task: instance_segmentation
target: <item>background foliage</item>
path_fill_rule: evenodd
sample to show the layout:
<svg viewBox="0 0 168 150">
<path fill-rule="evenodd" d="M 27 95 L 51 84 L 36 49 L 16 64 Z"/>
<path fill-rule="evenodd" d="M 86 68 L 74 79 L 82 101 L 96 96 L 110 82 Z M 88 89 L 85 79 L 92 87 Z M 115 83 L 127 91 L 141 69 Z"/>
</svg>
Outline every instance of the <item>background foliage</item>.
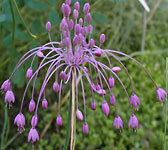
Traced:
<svg viewBox="0 0 168 150">
<path fill-rule="evenodd" d="M 98 43 L 99 36 L 102 32 L 106 34 L 107 39 L 103 47 L 122 51 L 133 56 L 138 60 L 149 70 L 159 87 L 165 88 L 165 64 L 168 48 L 168 8 L 168 1 L 164 0 L 157 0 L 149 1 L 151 12 L 147 14 L 146 20 L 144 17 L 144 12 L 143 8 L 137 0 L 88 0 L 91 3 L 91 12 L 93 17 L 94 35 Z M 136 114 L 139 120 L 139 128 L 136 133 L 127 127 L 130 114 L 128 101 L 120 84 L 116 83 L 114 90 L 117 100 L 117 105 L 119 112 L 124 122 L 124 129 L 120 132 L 113 129 L 112 124 L 115 115 L 112 106 L 110 114 L 107 118 L 102 112 L 101 107 L 102 99 L 96 95 L 97 105 L 97 110 L 93 112 L 90 108 L 91 98 L 91 94 L 88 85 L 86 85 L 87 107 L 87 118 L 90 132 L 88 136 L 83 135 L 82 130 L 82 123 L 77 122 L 76 150 L 84 150 L 82 149 L 92 150 L 158 150 L 163 148 L 164 132 L 164 113 L 165 107 L 161 107 L 157 99 L 154 86 L 144 71 L 143 71 L 131 61 L 125 58 L 121 58 L 130 72 L 135 84 L 135 90 L 140 99 L 142 104 L 139 110 Z M 52 39 L 59 41 L 60 35 L 58 26 L 62 17 L 60 10 L 62 0 L 16 0 L 21 14 L 24 19 L 27 26 L 33 34 L 38 35 L 37 39 L 31 38 L 25 29 L 14 7 L 14 11 L 16 20 L 16 27 L 14 45 L 12 43 L 12 17 L 9 0 L 2 0 L 0 3 L 0 46 L 0 83 L 7 79 L 21 55 L 30 49 L 36 46 L 41 45 L 49 41 L 45 29 L 45 25 L 46 21 L 50 20 L 52 24 Z M 24 107 L 24 113 L 27 119 L 26 124 L 26 130 L 20 135 L 16 132 L 17 128 L 13 124 L 13 119 L 19 110 L 21 97 L 26 84 L 25 73 L 30 64 L 30 60 L 18 70 L 13 80 L 14 84 L 13 88 L 16 96 L 16 101 L 11 111 L 7 110 L 4 103 L 4 96 L 0 94 L 0 133 L 1 149 L 15 150 L 30 149 L 32 145 L 27 143 L 27 137 L 30 126 L 30 120 L 32 114 L 28 113 L 28 105 L 30 98 L 30 90 L 29 90 Z M 49 87 L 47 93 L 47 98 L 49 102 L 49 109 L 45 110 L 40 109 L 39 114 L 39 119 L 38 130 L 41 135 L 40 142 L 35 146 L 39 150 L 47 150 L 60 149 L 64 143 L 66 133 L 67 109 L 68 102 L 63 100 L 63 105 L 62 110 L 64 124 L 62 128 L 56 127 L 55 119 L 57 115 L 57 96 Z M 119 75 L 125 84 L 130 94 L 131 94 L 129 82 L 125 72 L 123 70 Z M 147 23 L 147 27 L 145 39 L 145 48 L 141 50 L 142 42 L 142 33 L 145 31 L 143 25 L 144 19 Z M 41 72 L 41 76 L 36 87 L 36 96 L 40 85 L 43 78 Z M 64 86 L 63 95 L 66 95 L 69 87 Z M 82 6 L 86 0 L 80 0 Z M 38 66 L 38 60 L 37 60 L 34 67 Z M 82 102 L 82 96 L 80 92 L 80 100 Z M 105 98 L 109 100 L 109 94 Z M 113 65 L 118 65 L 115 61 Z M 104 62 L 104 58 L 100 58 Z M 53 85 L 50 82 L 50 87 Z M 83 108 L 81 103 L 81 109 Z M 13 1 L 12 6 L 14 6 Z"/>
</svg>

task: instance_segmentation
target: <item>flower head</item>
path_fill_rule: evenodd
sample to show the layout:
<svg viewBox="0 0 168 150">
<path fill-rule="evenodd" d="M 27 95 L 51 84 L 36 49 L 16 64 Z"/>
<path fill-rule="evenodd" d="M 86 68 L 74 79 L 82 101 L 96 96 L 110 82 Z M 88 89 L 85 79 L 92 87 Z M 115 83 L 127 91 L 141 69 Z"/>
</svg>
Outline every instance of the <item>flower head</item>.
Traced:
<svg viewBox="0 0 168 150">
<path fill-rule="evenodd" d="M 28 135 L 28 142 L 32 141 L 30 142 L 34 143 L 36 142 L 39 141 L 39 135 L 36 129 L 35 128 L 31 128 Z"/>
<path fill-rule="evenodd" d="M 15 117 L 14 122 L 14 124 L 16 124 L 18 128 L 18 131 L 22 132 L 23 128 L 24 130 L 25 122 L 25 118 L 23 114 L 21 113 L 20 113 Z"/>
<path fill-rule="evenodd" d="M 8 106 L 11 107 L 13 105 L 11 104 L 15 102 L 15 98 L 13 93 L 12 90 L 8 90 L 5 95 L 5 102 L 10 105 Z"/>
<path fill-rule="evenodd" d="M 138 120 L 134 114 L 132 114 L 129 120 L 128 126 L 134 128 L 132 129 L 137 129 L 138 127 Z"/>
<path fill-rule="evenodd" d="M 83 126 L 83 133 L 87 135 L 89 132 L 88 124 L 86 123 L 84 123 Z"/>
<path fill-rule="evenodd" d="M 56 121 L 56 122 L 58 126 L 62 126 L 63 123 L 62 118 L 60 115 L 58 115 Z"/>
<path fill-rule="evenodd" d="M 6 92 L 9 90 L 11 90 L 11 82 L 8 80 L 6 80 L 6 82 L 5 80 L 1 86 L 1 91 Z"/>
<path fill-rule="evenodd" d="M 166 91 L 161 88 L 157 88 L 156 90 L 157 96 L 160 102 L 163 103 L 163 101 L 167 95 Z"/>
<path fill-rule="evenodd" d="M 31 100 L 29 104 L 29 111 L 32 112 L 34 111 L 35 107 L 35 101 L 33 100 Z"/>
<path fill-rule="evenodd" d="M 119 130 L 122 128 L 123 128 L 123 122 L 121 118 L 119 118 L 121 117 L 117 115 L 114 120 L 113 123 L 113 127 Z"/>
<path fill-rule="evenodd" d="M 102 109 L 105 115 L 108 116 L 110 109 L 109 111 L 109 106 L 107 102 L 105 101 L 103 101 L 102 105 Z"/>
<path fill-rule="evenodd" d="M 130 99 L 130 103 L 131 107 L 133 106 L 137 109 L 138 109 L 138 105 L 140 105 L 140 101 L 138 97 L 133 93 Z"/>
</svg>

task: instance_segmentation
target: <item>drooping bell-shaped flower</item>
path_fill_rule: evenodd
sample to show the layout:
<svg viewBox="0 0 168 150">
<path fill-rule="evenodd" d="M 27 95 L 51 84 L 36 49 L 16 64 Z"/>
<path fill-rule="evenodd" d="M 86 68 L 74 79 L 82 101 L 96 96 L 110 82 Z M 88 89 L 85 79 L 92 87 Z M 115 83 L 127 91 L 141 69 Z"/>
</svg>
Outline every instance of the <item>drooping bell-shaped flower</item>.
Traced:
<svg viewBox="0 0 168 150">
<path fill-rule="evenodd" d="M 15 102 L 15 98 L 12 90 L 8 90 L 5 95 L 5 103 L 9 104 L 10 107 L 11 105 L 11 104 Z"/>
<path fill-rule="evenodd" d="M 49 33 L 51 30 L 51 22 L 49 20 L 46 24 L 46 29 Z"/>
<path fill-rule="evenodd" d="M 6 82 L 5 80 L 1 86 L 1 91 L 4 92 L 8 92 L 6 91 L 11 90 L 11 82 L 8 80 L 6 80 Z"/>
<path fill-rule="evenodd" d="M 140 101 L 138 97 L 133 93 L 130 99 L 130 103 L 131 107 L 133 106 L 137 109 L 138 109 L 138 105 L 140 105 Z"/>
<path fill-rule="evenodd" d="M 102 105 L 102 109 L 105 115 L 108 116 L 109 115 L 109 111 L 110 111 L 108 103 L 105 101 L 103 101 Z"/>
<path fill-rule="evenodd" d="M 74 3 L 74 9 L 78 10 L 79 12 L 80 7 L 80 3 L 78 1 Z"/>
<path fill-rule="evenodd" d="M 97 91 L 98 94 L 104 96 L 102 95 L 106 95 L 106 91 L 103 89 L 101 89 Z"/>
<path fill-rule="evenodd" d="M 110 76 L 110 78 L 108 80 L 110 88 L 113 88 L 115 84 L 115 80 L 114 80 L 113 76 Z"/>
<path fill-rule="evenodd" d="M 91 108 L 92 110 L 96 110 L 96 102 L 93 100 L 91 103 Z"/>
<path fill-rule="evenodd" d="M 160 102 L 163 103 L 163 101 L 166 97 L 167 95 L 166 91 L 161 88 L 157 88 L 156 90 L 157 96 Z"/>
<path fill-rule="evenodd" d="M 133 114 L 132 114 L 129 120 L 128 126 L 134 128 L 132 129 L 137 129 L 138 127 L 138 121 L 137 117 Z"/>
<path fill-rule="evenodd" d="M 60 76 L 61 79 L 65 81 L 67 78 L 67 76 L 65 72 L 63 71 L 61 71 Z"/>
<path fill-rule="evenodd" d="M 121 118 L 119 118 L 121 117 L 117 115 L 114 120 L 113 123 L 113 127 L 119 130 L 123 128 L 123 122 Z"/>
<path fill-rule="evenodd" d="M 105 34 L 101 34 L 100 39 L 99 40 L 100 44 L 103 44 L 105 40 Z"/>
<path fill-rule="evenodd" d="M 55 81 L 53 85 L 53 89 L 55 92 L 59 92 L 59 85 L 57 81 Z"/>
<path fill-rule="evenodd" d="M 102 88 L 101 87 L 98 83 L 96 86 L 96 90 L 98 91 Z"/>
<path fill-rule="evenodd" d="M 102 53 L 101 49 L 97 49 L 96 52 L 95 50 L 93 54 L 98 57 L 100 57 Z"/>
<path fill-rule="evenodd" d="M 31 67 L 27 70 L 26 77 L 28 79 L 30 79 L 32 77 L 33 71 L 32 67 Z"/>
<path fill-rule="evenodd" d="M 90 4 L 89 3 L 85 3 L 84 8 L 83 6 L 83 11 L 85 15 L 88 14 L 88 13 L 90 9 Z"/>
<path fill-rule="evenodd" d="M 32 127 L 36 127 L 38 122 L 38 118 L 37 115 L 34 115 L 32 118 L 31 123 Z"/>
<path fill-rule="evenodd" d="M 30 140 L 33 144 L 38 141 L 39 141 L 39 135 L 36 129 L 32 127 L 29 132 L 28 137 L 28 142 L 30 142 Z"/>
<path fill-rule="evenodd" d="M 56 122 L 58 126 L 62 126 L 63 123 L 62 118 L 60 115 L 58 115 L 56 121 Z"/>
<path fill-rule="evenodd" d="M 22 132 L 23 128 L 24 130 L 25 122 L 25 118 L 23 114 L 21 113 L 17 114 L 17 115 L 14 120 L 14 124 L 16 124 L 18 128 L 18 131 Z"/>
<path fill-rule="evenodd" d="M 43 109 L 47 109 L 48 107 L 48 103 L 45 97 L 42 101 L 42 107 Z"/>
<path fill-rule="evenodd" d="M 29 111 L 32 112 L 34 111 L 35 107 L 35 101 L 32 99 L 29 103 Z"/>
<path fill-rule="evenodd" d="M 83 126 L 83 133 L 87 135 L 89 132 L 88 124 L 86 123 L 84 123 Z"/>
<path fill-rule="evenodd" d="M 115 97 L 116 96 L 112 95 L 110 97 L 110 104 L 113 106 L 115 106 L 115 101 L 116 103 Z"/>
<path fill-rule="evenodd" d="M 115 72 L 121 72 L 121 68 L 117 66 L 116 66 L 112 68 L 112 71 Z"/>
<path fill-rule="evenodd" d="M 83 115 L 82 112 L 78 109 L 76 112 L 77 119 L 80 121 L 84 120 L 83 119 Z"/>
</svg>

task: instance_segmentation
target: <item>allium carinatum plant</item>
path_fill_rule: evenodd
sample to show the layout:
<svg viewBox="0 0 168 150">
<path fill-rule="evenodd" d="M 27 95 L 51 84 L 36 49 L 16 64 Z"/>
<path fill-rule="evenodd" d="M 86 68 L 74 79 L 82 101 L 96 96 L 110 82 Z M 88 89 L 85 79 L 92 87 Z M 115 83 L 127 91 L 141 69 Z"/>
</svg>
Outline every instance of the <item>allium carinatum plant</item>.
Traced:
<svg viewBox="0 0 168 150">
<path fill-rule="evenodd" d="M 73 149 L 74 145 L 75 115 L 79 121 L 83 122 L 83 134 L 89 134 L 89 123 L 87 122 L 86 101 L 89 98 L 85 98 L 85 84 L 89 84 L 92 94 L 91 110 L 96 110 L 96 102 L 93 95 L 97 94 L 102 97 L 102 110 L 105 115 L 108 116 L 110 111 L 109 103 L 115 110 L 115 118 L 113 122 L 113 127 L 120 130 L 124 127 L 122 119 L 119 114 L 121 113 L 117 111 L 116 103 L 117 101 L 112 90 L 115 86 L 115 82 L 119 82 L 125 91 L 131 109 L 128 126 L 136 130 L 138 127 L 138 120 L 134 112 L 134 108 L 136 111 L 141 103 L 139 99 L 134 91 L 133 82 L 127 69 L 117 56 L 119 55 L 127 57 L 133 61 L 143 69 L 151 79 L 156 89 L 156 93 L 159 100 L 162 104 L 167 94 L 163 89 L 158 87 L 149 72 L 143 67 L 141 63 L 124 53 L 116 50 L 107 49 L 103 49 L 102 46 L 105 41 L 105 35 L 101 33 L 99 40 L 98 47 L 95 43 L 95 41 L 92 37 L 93 27 L 90 23 L 92 18 L 90 12 L 90 4 L 86 3 L 83 8 L 83 18 L 79 18 L 79 12 L 80 6 L 79 2 L 74 3 L 74 7 L 70 7 L 71 3 L 71 0 L 67 0 L 62 5 L 61 9 L 63 14 L 63 17 L 59 27 L 61 35 L 61 41 L 57 42 L 52 41 L 50 36 L 51 28 L 51 22 L 46 22 L 46 28 L 49 38 L 49 42 L 42 46 L 31 49 L 21 57 L 10 77 L 2 84 L 1 89 L 5 94 L 5 102 L 11 108 L 15 100 L 14 94 L 12 90 L 12 80 L 15 73 L 24 62 L 30 58 L 32 62 L 25 75 L 28 80 L 28 82 L 22 97 L 20 111 L 15 118 L 14 121 L 20 132 L 22 132 L 26 123 L 25 119 L 23 106 L 26 94 L 32 80 L 33 80 L 32 97 L 29 103 L 29 111 L 34 113 L 31 122 L 31 128 L 28 135 L 28 142 L 32 142 L 33 144 L 39 140 L 39 135 L 36 127 L 38 124 L 38 109 L 41 103 L 42 109 L 47 109 L 48 105 L 47 99 L 45 93 L 46 88 L 49 81 L 54 75 L 56 81 L 53 81 L 53 91 L 59 94 L 58 105 L 58 114 L 56 120 L 56 125 L 61 126 L 65 123 L 61 115 L 61 109 L 60 107 L 62 84 L 71 84 L 72 90 L 71 106 L 71 134 L 70 149 Z M 39 93 L 38 98 L 34 97 L 35 87 L 40 70 L 46 66 L 48 67 Z M 132 95 L 129 95 L 122 81 L 119 77 L 117 73 L 125 70 L 130 81 L 130 87 L 132 91 Z M 83 104 L 84 108 L 78 108 L 78 90 L 79 84 L 81 84 L 83 99 Z M 33 71 L 33 64 L 35 59 L 39 58 L 41 61 L 37 69 Z M 99 61 L 101 56 L 103 56 L 108 60 L 108 65 L 104 64 L 103 62 Z M 110 59 L 112 58 L 117 61 L 122 67 L 114 66 Z M 105 99 L 106 92 L 110 94 L 109 100 Z M 83 78 L 86 78 L 87 81 L 84 85 Z M 93 79 L 93 74 L 96 74 L 96 80 Z M 70 14 L 72 14 L 73 19 L 70 19 Z"/>
</svg>

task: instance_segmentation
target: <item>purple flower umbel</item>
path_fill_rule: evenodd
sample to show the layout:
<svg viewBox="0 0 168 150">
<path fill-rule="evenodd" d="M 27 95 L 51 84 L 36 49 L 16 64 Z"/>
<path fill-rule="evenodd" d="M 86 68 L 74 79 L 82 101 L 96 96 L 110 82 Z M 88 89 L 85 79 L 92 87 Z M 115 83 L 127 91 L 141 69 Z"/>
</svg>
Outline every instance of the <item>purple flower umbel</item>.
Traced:
<svg viewBox="0 0 168 150">
<path fill-rule="evenodd" d="M 33 143 L 39 140 L 39 136 L 37 131 L 35 128 L 38 123 L 38 110 L 41 98 L 42 100 L 42 108 L 47 108 L 48 104 L 46 98 L 45 90 L 50 79 L 54 76 L 56 78 L 53 82 L 53 91 L 58 93 L 59 97 L 58 102 L 58 113 L 56 121 L 58 126 L 63 126 L 63 120 L 61 116 L 60 104 L 62 85 L 68 83 L 72 79 L 72 75 L 75 75 L 76 89 L 76 115 L 79 121 L 84 121 L 83 126 L 83 133 L 88 135 L 89 131 L 86 119 L 86 115 L 85 92 L 83 78 L 85 77 L 88 82 L 84 84 L 89 84 L 92 94 L 91 109 L 96 110 L 96 102 L 94 98 L 94 94 L 98 94 L 102 99 L 102 110 L 107 117 L 110 113 L 110 109 L 107 101 L 105 98 L 106 93 L 110 93 L 110 104 L 114 106 L 116 117 L 113 122 L 113 126 L 118 129 L 123 128 L 123 123 L 117 112 L 116 103 L 117 101 L 111 88 L 115 88 L 115 80 L 117 79 L 123 88 L 128 98 L 131 107 L 131 116 L 129 122 L 129 126 L 135 129 L 138 127 L 138 121 L 133 112 L 133 105 L 136 109 L 140 103 L 138 97 L 134 93 L 133 82 L 127 69 L 120 60 L 117 55 L 125 56 L 132 60 L 142 68 L 149 76 L 156 87 L 158 99 L 162 104 L 167 94 L 163 89 L 157 87 L 149 72 L 136 60 L 125 53 L 115 50 L 103 49 L 102 46 L 106 38 L 104 34 L 100 35 L 98 46 L 95 44 L 95 40 L 92 37 L 93 26 L 90 23 L 92 18 L 90 12 L 90 4 L 86 3 L 83 8 L 84 18 L 78 18 L 80 6 L 79 2 L 74 3 L 74 8 L 71 12 L 71 0 L 66 0 L 66 2 L 62 4 L 61 11 L 62 9 L 63 17 L 59 27 L 61 35 L 61 41 L 57 42 L 52 42 L 50 34 L 52 30 L 50 21 L 46 23 L 46 30 L 47 30 L 50 42 L 30 50 L 21 57 L 9 79 L 4 82 L 1 87 L 1 91 L 6 92 L 5 98 L 5 102 L 10 105 L 16 100 L 12 91 L 11 82 L 15 73 L 22 64 L 27 60 L 32 57 L 31 67 L 30 65 L 25 76 L 28 80 L 28 82 L 23 95 L 19 114 L 15 117 L 15 123 L 20 131 L 24 130 L 25 122 L 25 118 L 23 114 L 23 105 L 28 88 L 33 79 L 32 97 L 29 106 L 29 111 L 34 113 L 31 123 L 32 127 L 30 130 L 28 137 L 28 141 Z M 35 86 L 40 70 L 47 66 L 48 66 L 39 94 L 38 98 L 34 97 Z M 125 70 L 130 81 L 130 87 L 132 91 L 131 100 L 128 94 L 127 90 L 119 77 L 117 73 L 123 70 Z M 83 99 L 83 104 L 84 108 L 78 108 L 78 84 L 81 84 Z M 37 69 L 33 70 L 34 59 L 40 59 L 41 61 Z M 103 55 L 107 59 L 108 65 L 105 64 L 98 59 Z M 120 67 L 114 66 L 111 61 L 111 57 L 120 64 Z M 68 18 L 73 11 L 73 20 Z M 93 74 L 97 74 L 95 80 L 93 78 Z M 73 38 L 70 36 L 72 31 L 74 34 Z"/>
</svg>

